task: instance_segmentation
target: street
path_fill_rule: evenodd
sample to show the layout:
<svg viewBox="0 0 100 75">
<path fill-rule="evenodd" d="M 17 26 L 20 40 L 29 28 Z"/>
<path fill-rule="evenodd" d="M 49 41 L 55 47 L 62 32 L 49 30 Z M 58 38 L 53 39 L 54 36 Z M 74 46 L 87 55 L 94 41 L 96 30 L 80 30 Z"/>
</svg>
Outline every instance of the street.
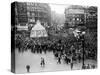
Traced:
<svg viewBox="0 0 100 75">
<path fill-rule="evenodd" d="M 15 55 L 16 59 L 15 57 L 16 61 L 15 67 L 16 66 L 15 72 L 18 73 L 27 73 L 26 65 L 30 65 L 30 72 L 37 72 L 52 71 L 64 71 L 71 70 L 70 65 L 71 64 L 65 64 L 61 59 L 61 64 L 57 64 L 57 61 L 53 54 L 53 52 L 47 52 L 45 55 L 44 53 L 40 54 L 35 53 L 35 54 L 30 52 L 30 50 L 27 51 L 23 53 L 19 53 L 18 50 L 14 50 L 17 52 L 15 52 L 16 54 Z M 82 61 L 81 63 L 77 63 L 73 65 L 73 70 L 76 70 L 74 69 L 78 70 L 82 68 Z M 45 61 L 45 67 L 41 67 L 40 63 L 41 61 L 41 57 L 43 57 Z M 92 64 L 96 64 L 96 61 L 91 60 L 87 60 L 86 62 L 85 60 L 85 64 L 89 64 L 87 63 Z"/>
</svg>

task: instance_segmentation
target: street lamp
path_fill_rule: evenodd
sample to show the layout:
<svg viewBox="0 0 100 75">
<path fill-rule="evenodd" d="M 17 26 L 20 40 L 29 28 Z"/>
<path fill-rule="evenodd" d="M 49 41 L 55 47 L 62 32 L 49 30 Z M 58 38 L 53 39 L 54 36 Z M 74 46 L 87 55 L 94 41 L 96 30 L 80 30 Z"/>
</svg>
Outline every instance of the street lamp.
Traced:
<svg viewBox="0 0 100 75">
<path fill-rule="evenodd" d="M 82 65 L 82 69 L 86 68 L 85 67 L 84 60 L 84 47 L 85 49 L 84 45 L 85 41 L 84 36 L 86 32 L 85 31 L 81 31 L 77 30 L 73 33 L 77 35 L 75 36 L 77 39 L 77 41 L 80 40 L 82 45 L 83 51 L 83 56 L 82 61 L 83 59 Z"/>
<path fill-rule="evenodd" d="M 84 38 L 85 32 L 84 30 L 81 34 L 81 38 L 83 51 L 83 58 L 82 69 L 86 68 L 85 67 L 84 60 L 84 47 L 85 39 Z"/>
</svg>

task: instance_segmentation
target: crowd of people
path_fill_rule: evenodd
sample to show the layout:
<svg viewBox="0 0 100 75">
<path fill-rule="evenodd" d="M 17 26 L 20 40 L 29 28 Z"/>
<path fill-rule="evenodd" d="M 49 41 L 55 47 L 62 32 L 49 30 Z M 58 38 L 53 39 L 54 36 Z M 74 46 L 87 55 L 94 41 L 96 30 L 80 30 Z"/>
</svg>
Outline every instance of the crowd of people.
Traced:
<svg viewBox="0 0 100 75">
<path fill-rule="evenodd" d="M 61 64 L 62 63 L 61 60 L 62 60 L 67 64 L 71 64 L 71 69 L 73 66 L 73 64 L 79 62 L 79 63 L 81 62 L 83 57 L 82 53 L 83 49 L 82 51 L 83 47 L 82 49 L 82 42 L 80 41 L 76 41 L 78 40 L 73 37 L 71 38 L 72 37 L 66 38 L 58 38 L 54 37 L 38 38 L 33 38 L 25 37 L 21 35 L 16 35 L 16 40 L 15 38 L 16 42 L 16 48 L 18 48 L 19 52 L 23 52 L 29 50 L 33 53 L 40 53 L 40 54 L 44 53 L 46 54 L 48 52 L 52 51 L 56 60 L 57 60 L 57 64 Z M 43 67 L 45 65 L 44 58 L 41 58 L 41 62 L 42 60 L 41 65 Z M 85 52 L 85 59 L 88 59 L 86 58 L 87 56 L 88 58 L 89 54 L 86 50 Z M 84 68 L 88 68 L 87 66 Z M 91 67 L 94 68 L 94 66 Z"/>
<path fill-rule="evenodd" d="M 18 47 L 19 52 L 23 52 L 29 50 L 30 49 L 32 53 L 42 53 L 42 52 L 46 53 L 48 51 L 53 51 L 54 54 L 58 52 L 58 54 L 59 52 L 62 56 L 63 54 L 68 56 L 73 54 L 73 56 L 79 58 L 79 59 L 82 58 L 82 51 L 83 47 L 82 46 L 82 42 L 80 41 L 76 41 L 78 40 L 73 37 L 61 38 L 56 37 L 58 38 L 54 37 L 50 37 L 42 38 L 33 38 L 25 37 L 21 35 L 16 35 L 15 43 L 16 42 L 15 44 L 17 49 Z M 85 49 L 85 53 L 84 51 L 86 57 L 92 56 L 90 55 L 92 54 L 93 55 L 94 52 L 92 51 L 94 50 L 90 51 L 90 48 L 86 47 Z M 85 46 L 87 46 L 86 44 Z"/>
</svg>

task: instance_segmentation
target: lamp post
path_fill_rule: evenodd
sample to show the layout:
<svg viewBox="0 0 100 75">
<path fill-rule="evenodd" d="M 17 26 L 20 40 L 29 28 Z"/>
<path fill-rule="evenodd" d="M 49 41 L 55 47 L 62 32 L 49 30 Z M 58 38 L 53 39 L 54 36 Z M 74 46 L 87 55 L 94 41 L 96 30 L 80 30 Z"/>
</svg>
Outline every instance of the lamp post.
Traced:
<svg viewBox="0 0 100 75">
<path fill-rule="evenodd" d="M 82 65 L 82 69 L 86 68 L 83 66 L 85 65 L 84 62 L 84 55 L 85 51 L 84 50 L 85 46 L 84 48 L 85 41 L 84 36 L 86 32 L 84 31 L 77 31 L 76 34 L 77 32 L 77 37 L 76 35 L 77 41 L 80 40 L 82 45 L 83 53 L 82 51 L 83 55 L 82 61 L 83 59 Z"/>
<path fill-rule="evenodd" d="M 83 58 L 82 69 L 85 69 L 84 58 L 85 51 L 84 50 L 85 46 L 84 48 L 85 40 L 84 38 L 85 32 L 84 30 L 81 34 L 81 38 L 83 51 Z M 86 27 L 86 21 L 87 11 L 85 7 L 84 12 L 84 24 Z"/>
<path fill-rule="evenodd" d="M 81 38 L 83 51 L 83 56 L 82 61 L 83 59 L 82 65 L 82 69 L 86 68 L 83 66 L 85 66 L 84 61 L 84 45 L 85 41 L 84 37 L 85 33 L 84 30 L 81 34 Z"/>
</svg>

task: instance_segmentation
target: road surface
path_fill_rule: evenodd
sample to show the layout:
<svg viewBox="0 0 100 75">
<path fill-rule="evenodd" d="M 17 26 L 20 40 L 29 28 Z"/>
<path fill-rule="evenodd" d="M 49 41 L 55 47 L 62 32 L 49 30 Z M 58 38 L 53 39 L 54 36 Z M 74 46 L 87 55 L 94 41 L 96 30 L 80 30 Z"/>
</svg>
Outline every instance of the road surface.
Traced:
<svg viewBox="0 0 100 75">
<path fill-rule="evenodd" d="M 23 53 L 19 53 L 18 50 L 15 50 L 15 60 L 16 58 L 15 62 L 16 60 L 15 68 L 16 66 L 15 72 L 18 73 L 26 73 L 27 72 L 26 65 L 30 65 L 30 72 L 37 72 L 52 71 L 64 71 L 71 70 L 70 65 L 71 64 L 65 64 L 64 61 L 61 61 L 61 64 L 57 64 L 57 61 L 52 52 L 47 52 L 45 55 L 44 53 L 40 54 L 35 53 L 35 54 L 30 52 L 29 50 Z M 82 68 L 82 63 L 76 63 L 78 64 L 74 64 L 73 69 L 78 69 L 78 70 Z M 43 57 L 45 61 L 45 67 L 41 67 L 40 63 L 41 61 L 41 57 Z M 87 60 L 86 62 L 85 60 L 85 63 L 96 64 L 96 61 L 91 60 Z"/>
</svg>

